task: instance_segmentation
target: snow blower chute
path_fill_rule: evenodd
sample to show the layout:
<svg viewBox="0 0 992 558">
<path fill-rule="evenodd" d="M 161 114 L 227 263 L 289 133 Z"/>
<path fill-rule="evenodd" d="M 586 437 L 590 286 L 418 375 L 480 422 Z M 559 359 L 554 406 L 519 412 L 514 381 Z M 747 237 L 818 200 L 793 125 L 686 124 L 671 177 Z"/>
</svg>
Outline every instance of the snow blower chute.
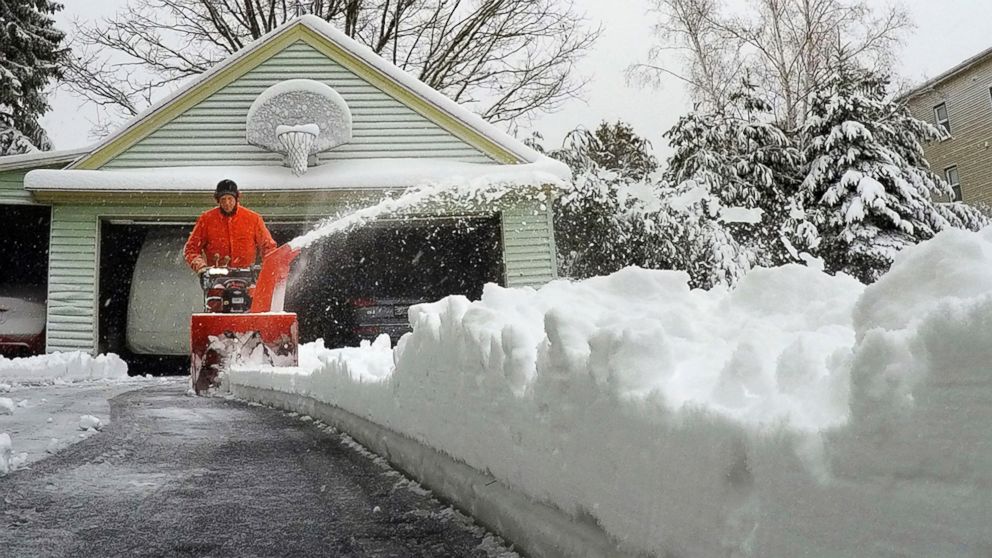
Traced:
<svg viewBox="0 0 992 558">
<path fill-rule="evenodd" d="M 194 391 L 199 394 L 218 384 L 221 371 L 233 361 L 254 362 L 279 366 L 294 366 L 298 364 L 298 325 L 296 313 L 282 311 L 290 265 L 299 253 L 299 249 L 286 244 L 264 256 L 261 268 L 231 268 L 215 265 L 202 274 L 201 282 L 204 292 L 204 312 L 191 314 L 191 381 Z"/>
</svg>

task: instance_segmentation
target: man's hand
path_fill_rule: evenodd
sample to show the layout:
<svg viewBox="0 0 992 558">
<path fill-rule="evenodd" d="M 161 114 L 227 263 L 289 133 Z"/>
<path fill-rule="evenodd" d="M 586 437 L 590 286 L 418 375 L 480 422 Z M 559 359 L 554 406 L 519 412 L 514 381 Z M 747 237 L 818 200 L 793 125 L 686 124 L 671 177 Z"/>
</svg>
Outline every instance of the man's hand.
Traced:
<svg viewBox="0 0 992 558">
<path fill-rule="evenodd" d="M 208 265 L 205 259 L 201 256 L 198 256 L 193 259 L 191 263 L 191 267 L 198 275 L 202 275 L 202 273 L 208 269 Z"/>
</svg>

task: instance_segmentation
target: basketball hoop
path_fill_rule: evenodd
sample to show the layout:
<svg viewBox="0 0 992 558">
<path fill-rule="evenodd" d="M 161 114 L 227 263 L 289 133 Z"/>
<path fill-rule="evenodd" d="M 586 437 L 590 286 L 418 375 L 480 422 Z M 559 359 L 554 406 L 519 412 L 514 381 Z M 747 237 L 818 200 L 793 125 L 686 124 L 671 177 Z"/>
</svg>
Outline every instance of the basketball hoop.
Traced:
<svg viewBox="0 0 992 558">
<path fill-rule="evenodd" d="M 351 140 L 352 132 L 352 120 L 350 110 L 341 95 L 324 83 L 306 79 L 290 79 L 272 85 L 259 94 L 249 108 L 246 118 L 246 140 L 250 144 L 284 156 L 283 163 L 297 176 L 303 176 L 312 160 L 317 165 L 310 157 L 334 148 Z"/>
<path fill-rule="evenodd" d="M 284 149 L 286 165 L 290 167 L 296 176 L 301 176 L 306 172 L 309 157 L 312 153 L 312 148 L 319 133 L 319 127 L 313 123 L 308 125 L 290 126 L 281 125 L 276 127 L 276 134 L 280 143 Z"/>
</svg>

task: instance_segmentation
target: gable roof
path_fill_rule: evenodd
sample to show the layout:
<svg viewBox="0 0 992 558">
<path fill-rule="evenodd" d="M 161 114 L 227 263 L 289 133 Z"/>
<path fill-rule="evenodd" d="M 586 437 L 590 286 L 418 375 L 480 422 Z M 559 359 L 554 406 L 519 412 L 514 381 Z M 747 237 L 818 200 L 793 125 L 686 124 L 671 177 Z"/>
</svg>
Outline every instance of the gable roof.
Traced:
<svg viewBox="0 0 992 558">
<path fill-rule="evenodd" d="M 188 109 L 221 89 L 296 41 L 302 40 L 457 137 L 498 161 L 505 163 L 527 163 L 542 160 L 542 155 L 382 58 L 367 47 L 346 36 L 329 23 L 314 15 L 305 15 L 289 21 L 226 59 L 138 115 L 123 128 L 98 144 L 89 154 L 74 162 L 69 168 L 82 169 L 97 169 Z"/>
<path fill-rule="evenodd" d="M 957 65 L 933 78 L 928 80 L 901 96 L 901 98 L 907 100 L 927 91 L 942 82 L 955 76 L 992 56 L 992 48 L 989 48 L 965 60 Z"/>
</svg>

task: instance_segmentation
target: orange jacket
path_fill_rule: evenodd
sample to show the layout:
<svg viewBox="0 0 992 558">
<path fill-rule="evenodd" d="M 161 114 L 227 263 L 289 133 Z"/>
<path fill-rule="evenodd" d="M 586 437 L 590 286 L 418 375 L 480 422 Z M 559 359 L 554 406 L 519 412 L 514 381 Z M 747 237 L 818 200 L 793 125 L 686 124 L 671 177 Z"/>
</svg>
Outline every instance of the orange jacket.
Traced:
<svg viewBox="0 0 992 558">
<path fill-rule="evenodd" d="M 277 247 L 260 214 L 238 205 L 233 215 L 226 216 L 216 207 L 201 214 L 197 221 L 184 249 L 185 261 L 192 267 L 192 261 L 201 254 L 209 265 L 215 265 L 215 254 L 219 256 L 219 264 L 224 266 L 225 258 L 231 256 L 226 266 L 244 268 L 254 264 L 259 253 L 263 256 Z"/>
</svg>

